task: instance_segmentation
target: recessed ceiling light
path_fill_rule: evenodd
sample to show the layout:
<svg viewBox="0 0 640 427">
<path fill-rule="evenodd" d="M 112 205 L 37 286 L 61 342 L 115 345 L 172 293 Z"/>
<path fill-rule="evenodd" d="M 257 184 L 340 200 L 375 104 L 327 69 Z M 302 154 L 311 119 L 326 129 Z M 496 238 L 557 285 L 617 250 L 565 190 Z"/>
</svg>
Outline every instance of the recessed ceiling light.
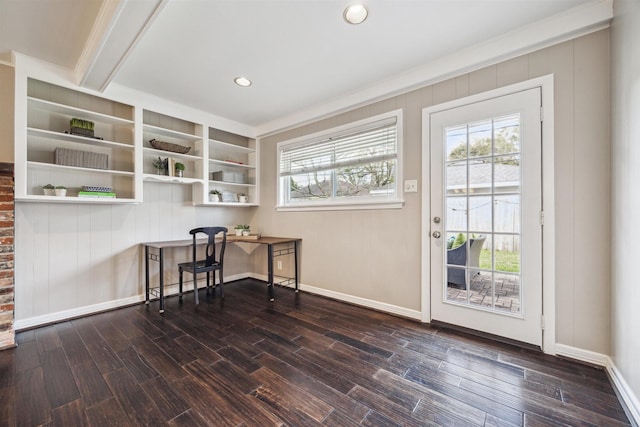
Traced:
<svg viewBox="0 0 640 427">
<path fill-rule="evenodd" d="M 351 24 L 359 24 L 366 20 L 368 15 L 368 11 L 366 7 L 362 4 L 354 4 L 347 7 L 344 12 L 343 16 L 346 21 Z"/>
<path fill-rule="evenodd" d="M 234 82 L 238 85 L 243 87 L 247 87 L 252 85 L 252 81 L 244 77 L 236 77 L 234 80 Z"/>
</svg>

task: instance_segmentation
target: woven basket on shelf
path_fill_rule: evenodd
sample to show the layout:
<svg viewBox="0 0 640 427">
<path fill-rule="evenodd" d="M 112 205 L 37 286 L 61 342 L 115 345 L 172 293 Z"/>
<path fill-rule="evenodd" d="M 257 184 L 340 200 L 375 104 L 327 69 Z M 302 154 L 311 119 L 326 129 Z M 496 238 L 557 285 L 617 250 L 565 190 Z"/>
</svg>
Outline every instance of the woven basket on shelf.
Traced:
<svg viewBox="0 0 640 427">
<path fill-rule="evenodd" d="M 183 154 L 190 152 L 191 147 L 181 145 L 167 142 L 161 141 L 154 139 L 149 140 L 149 142 L 152 147 L 156 149 Z"/>
</svg>

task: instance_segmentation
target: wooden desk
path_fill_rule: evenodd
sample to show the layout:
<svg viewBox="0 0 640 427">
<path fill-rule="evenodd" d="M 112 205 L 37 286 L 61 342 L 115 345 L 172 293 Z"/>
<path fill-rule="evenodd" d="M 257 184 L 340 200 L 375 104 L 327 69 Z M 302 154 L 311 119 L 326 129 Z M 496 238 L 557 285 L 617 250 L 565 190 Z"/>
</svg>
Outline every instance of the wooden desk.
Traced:
<svg viewBox="0 0 640 427">
<path fill-rule="evenodd" d="M 243 243 L 263 245 L 267 245 L 268 289 L 268 296 L 270 301 L 274 301 L 274 284 L 273 261 L 274 257 L 292 254 L 290 249 L 286 249 L 274 250 L 274 247 L 279 245 L 293 243 L 295 292 L 298 292 L 298 243 L 301 239 L 295 238 L 263 236 L 258 239 L 252 239 L 227 234 L 227 243 Z M 145 304 L 149 304 L 150 298 L 150 287 L 149 264 L 150 259 L 159 263 L 159 289 L 160 313 L 164 313 L 164 250 L 172 248 L 187 247 L 192 245 L 193 239 L 178 240 L 150 242 L 140 243 L 144 246 L 145 258 Z M 206 239 L 201 239 L 196 242 L 203 245 L 207 243 Z M 158 250 L 158 254 L 149 252 L 152 248 Z"/>
</svg>

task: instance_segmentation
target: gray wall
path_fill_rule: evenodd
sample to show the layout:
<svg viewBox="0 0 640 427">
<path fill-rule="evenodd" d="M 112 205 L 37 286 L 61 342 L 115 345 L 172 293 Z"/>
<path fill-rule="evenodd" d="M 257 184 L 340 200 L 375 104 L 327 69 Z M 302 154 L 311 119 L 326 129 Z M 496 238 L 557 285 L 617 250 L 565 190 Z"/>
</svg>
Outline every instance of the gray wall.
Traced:
<svg viewBox="0 0 640 427">
<path fill-rule="evenodd" d="M 312 212 L 276 212 L 276 143 L 398 108 L 404 109 L 404 179 L 421 178 L 421 110 L 426 107 L 548 74 L 555 75 L 555 153 L 556 229 L 557 343 L 609 355 L 610 309 L 610 251 L 609 234 L 610 212 L 610 152 L 609 29 L 598 32 L 429 86 L 295 129 L 261 139 L 261 203 L 257 220 L 265 233 L 277 235 L 285 234 L 302 237 L 301 280 L 304 284 L 419 312 L 421 297 L 421 192 L 405 194 L 406 205 L 401 210 L 383 210 Z"/>
<path fill-rule="evenodd" d="M 634 242 L 634 237 L 640 234 L 640 192 L 638 187 L 640 183 L 640 92 L 640 53 L 638 49 L 640 38 L 640 2 L 633 0 L 616 0 L 614 4 L 614 19 L 612 27 L 612 92 L 613 96 L 612 159 L 612 249 L 611 257 L 612 275 L 612 292 L 611 357 L 636 397 L 640 395 L 640 334 L 637 329 L 640 324 L 640 288 L 637 273 L 640 250 Z"/>
</svg>

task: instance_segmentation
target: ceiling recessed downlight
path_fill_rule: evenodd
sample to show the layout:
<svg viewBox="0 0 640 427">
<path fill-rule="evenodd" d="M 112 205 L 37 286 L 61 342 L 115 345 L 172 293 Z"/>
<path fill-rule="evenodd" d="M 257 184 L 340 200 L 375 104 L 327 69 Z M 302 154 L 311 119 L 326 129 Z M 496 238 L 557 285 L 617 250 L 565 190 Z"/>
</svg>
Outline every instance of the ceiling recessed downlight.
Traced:
<svg viewBox="0 0 640 427">
<path fill-rule="evenodd" d="M 236 77 L 234 80 L 234 82 L 238 85 L 243 87 L 247 87 L 252 85 L 252 81 L 244 77 Z"/>
<path fill-rule="evenodd" d="M 348 23 L 356 25 L 361 23 L 366 20 L 368 15 L 368 11 L 366 7 L 362 4 L 354 4 L 347 7 L 344 12 L 344 18 Z"/>
</svg>

